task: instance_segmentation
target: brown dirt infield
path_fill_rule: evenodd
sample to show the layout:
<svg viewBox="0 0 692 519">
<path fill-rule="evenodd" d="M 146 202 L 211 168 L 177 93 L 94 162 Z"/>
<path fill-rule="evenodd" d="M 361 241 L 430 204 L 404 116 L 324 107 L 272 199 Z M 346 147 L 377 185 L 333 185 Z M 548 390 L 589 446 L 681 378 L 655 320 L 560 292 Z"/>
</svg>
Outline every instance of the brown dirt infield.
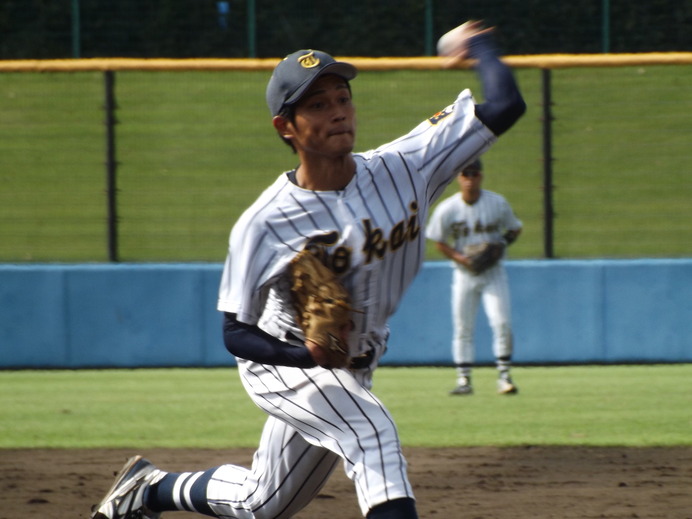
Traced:
<svg viewBox="0 0 692 519">
<path fill-rule="evenodd" d="M 405 448 L 410 467 L 410 476 L 417 495 L 420 519 L 518 519 L 523 518 L 692 519 L 692 448 L 519 447 L 515 448 L 474 447 L 470 448 Z M 0 519 L 76 519 L 87 518 L 91 507 L 111 485 L 113 475 L 134 451 L 122 449 L 97 450 L 0 449 Z M 228 462 L 249 466 L 253 449 L 216 450 L 145 449 L 139 452 L 164 469 L 174 471 L 205 469 Z M 338 469 L 321 494 L 295 519 L 356 519 L 360 516 L 351 482 Z M 163 514 L 169 519 L 190 519 L 203 516 L 179 512 Z"/>
</svg>

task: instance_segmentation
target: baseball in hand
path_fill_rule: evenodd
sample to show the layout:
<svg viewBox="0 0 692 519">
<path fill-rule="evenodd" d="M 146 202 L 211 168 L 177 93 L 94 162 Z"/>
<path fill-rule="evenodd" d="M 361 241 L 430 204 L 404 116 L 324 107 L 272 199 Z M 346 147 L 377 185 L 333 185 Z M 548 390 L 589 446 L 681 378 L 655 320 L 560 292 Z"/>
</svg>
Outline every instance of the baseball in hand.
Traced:
<svg viewBox="0 0 692 519">
<path fill-rule="evenodd" d="M 437 47 L 438 56 L 442 56 L 456 58 L 462 58 L 466 55 L 468 39 L 480 32 L 481 22 L 475 21 L 468 21 L 463 24 L 453 29 L 446 33 L 438 40 Z"/>
</svg>

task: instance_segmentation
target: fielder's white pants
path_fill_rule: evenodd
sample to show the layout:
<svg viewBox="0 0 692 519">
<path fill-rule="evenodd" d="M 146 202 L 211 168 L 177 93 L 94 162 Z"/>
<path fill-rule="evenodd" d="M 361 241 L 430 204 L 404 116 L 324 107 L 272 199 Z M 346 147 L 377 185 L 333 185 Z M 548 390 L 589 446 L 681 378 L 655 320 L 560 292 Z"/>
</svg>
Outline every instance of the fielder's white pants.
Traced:
<svg viewBox="0 0 692 519">
<path fill-rule="evenodd" d="M 363 516 L 374 506 L 390 500 L 414 496 L 406 473 L 407 465 L 402 453 L 397 430 L 391 415 L 384 406 L 369 390 L 369 380 L 359 380 L 357 375 L 347 370 L 304 369 L 262 365 L 239 359 L 239 372 L 243 383 L 253 401 L 269 415 L 250 469 L 233 465 L 222 465 L 214 474 L 208 486 L 207 495 L 211 508 L 221 517 L 244 519 L 273 518 L 290 518 L 307 505 L 319 492 L 340 460 L 347 475 L 354 483 Z"/>
<path fill-rule="evenodd" d="M 496 358 L 510 356 L 512 352 L 512 337 L 510 307 L 510 295 L 507 275 L 502 263 L 498 264 L 479 275 L 473 275 L 465 269 L 455 267 L 453 272 L 452 299 L 453 334 L 452 351 L 455 364 L 473 364 L 475 360 L 474 337 L 476 320 L 479 306 L 482 302 L 492 333 L 492 343 L 493 353 Z"/>
</svg>

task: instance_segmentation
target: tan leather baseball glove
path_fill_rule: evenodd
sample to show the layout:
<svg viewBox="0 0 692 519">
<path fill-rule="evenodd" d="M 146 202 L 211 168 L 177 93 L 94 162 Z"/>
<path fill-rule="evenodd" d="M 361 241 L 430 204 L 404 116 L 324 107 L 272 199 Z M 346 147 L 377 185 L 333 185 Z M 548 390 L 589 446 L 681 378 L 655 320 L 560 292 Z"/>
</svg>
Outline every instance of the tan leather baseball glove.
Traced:
<svg viewBox="0 0 692 519">
<path fill-rule="evenodd" d="M 351 316 L 352 308 L 349 294 L 332 270 L 325 266 L 320 259 L 308 250 L 303 250 L 291 261 L 289 269 L 291 280 L 291 293 L 299 324 L 307 340 L 314 343 L 322 349 L 317 356 L 313 353 L 313 358 L 323 367 L 330 369 L 344 367 L 350 363 L 349 350 L 344 338 L 352 326 Z"/>
</svg>

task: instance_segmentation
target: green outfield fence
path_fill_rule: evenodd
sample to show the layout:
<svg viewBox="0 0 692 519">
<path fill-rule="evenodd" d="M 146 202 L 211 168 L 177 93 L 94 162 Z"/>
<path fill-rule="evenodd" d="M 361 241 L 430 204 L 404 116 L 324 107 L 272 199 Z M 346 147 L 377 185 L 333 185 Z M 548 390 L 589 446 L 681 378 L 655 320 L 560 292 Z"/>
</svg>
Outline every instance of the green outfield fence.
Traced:
<svg viewBox="0 0 692 519">
<path fill-rule="evenodd" d="M 689 2 L 677 0 L 582 0 L 575 2 L 539 0 L 332 0 L 325 2 L 298 0 L 104 0 L 64 0 L 58 1 L 4 0 L 0 5 L 0 59 L 40 59 L 104 57 L 173 58 L 213 57 L 236 58 L 282 56 L 297 48 L 319 48 L 334 55 L 363 56 L 405 56 L 434 55 L 434 41 L 447 30 L 469 19 L 484 20 L 488 25 L 497 27 L 496 39 L 504 54 L 691 51 L 692 7 Z"/>
<path fill-rule="evenodd" d="M 229 229 L 242 210 L 282 171 L 293 167 L 296 159 L 274 134 L 263 96 L 267 79 L 278 59 L 110 59 L 0 61 L 0 262 L 223 261 Z M 527 114 L 486 156 L 486 187 L 504 194 L 525 224 L 525 233 L 512 249 L 513 258 L 684 257 L 692 255 L 692 204 L 691 97 L 692 52 L 660 53 L 512 56 L 504 59 L 514 67 L 528 106 Z M 357 147 L 361 151 L 391 140 L 451 102 L 464 85 L 482 96 L 469 62 L 449 71 L 439 58 L 347 58 L 362 70 L 353 84 L 359 124 Z M 440 259 L 431 249 L 428 259 Z"/>
</svg>

